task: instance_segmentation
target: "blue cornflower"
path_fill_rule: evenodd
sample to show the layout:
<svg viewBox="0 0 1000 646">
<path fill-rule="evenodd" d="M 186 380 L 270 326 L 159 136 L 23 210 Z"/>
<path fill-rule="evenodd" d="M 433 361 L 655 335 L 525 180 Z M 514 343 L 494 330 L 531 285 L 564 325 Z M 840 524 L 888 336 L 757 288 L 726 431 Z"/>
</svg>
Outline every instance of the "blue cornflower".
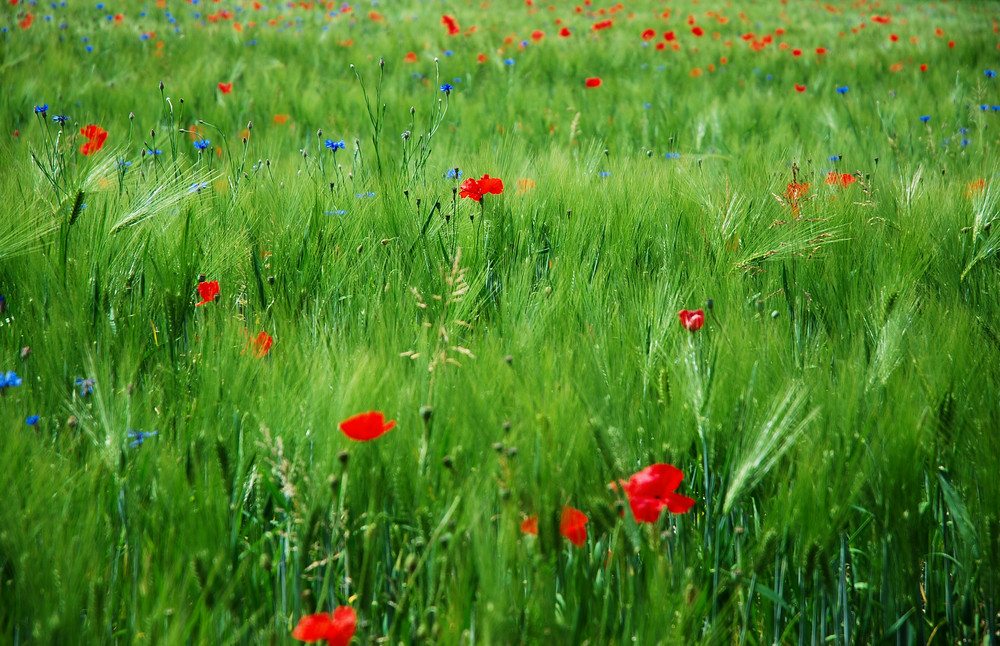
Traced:
<svg viewBox="0 0 1000 646">
<path fill-rule="evenodd" d="M 137 448 L 143 444 L 144 439 L 157 436 L 159 431 L 146 432 L 140 431 L 130 431 L 127 432 L 128 437 L 133 440 L 129 445 L 130 448 Z"/>
<path fill-rule="evenodd" d="M 963 134 L 967 134 L 969 131 L 970 130 L 966 127 L 962 127 L 960 128 L 959 129 L 959 133 L 965 135 Z"/>
<path fill-rule="evenodd" d="M 832 162 L 836 162 L 841 160 L 842 159 L 842 155 L 833 155 L 828 158 L 828 161 Z"/>
<path fill-rule="evenodd" d="M 515 60 L 511 58 L 504 59 L 504 63 L 509 66 L 513 66 L 515 64 Z"/>
<path fill-rule="evenodd" d="M 680 158 L 680 154 L 678 153 L 666 153 L 664 158 L 671 159 L 678 159 Z"/>
<path fill-rule="evenodd" d="M 80 388 L 80 396 L 83 397 L 93 392 L 93 387 L 97 381 L 94 379 L 85 379 L 77 378 L 75 382 Z"/>
<path fill-rule="evenodd" d="M 1000 105 L 995 105 L 991 106 L 992 111 L 996 112 L 1000 112 Z"/>
<path fill-rule="evenodd" d="M 54 115 L 51 120 L 56 123 L 63 124 L 67 123 L 69 121 L 69 117 L 64 115 Z"/>
<path fill-rule="evenodd" d="M 450 93 L 454 88 L 454 86 L 450 84 L 446 83 L 440 86 L 440 90 L 446 94 L 446 95 L 450 95 Z"/>
<path fill-rule="evenodd" d="M 150 36 L 148 32 L 143 32 L 140 36 L 140 40 L 146 40 L 150 39 Z"/>
<path fill-rule="evenodd" d="M 3 388 L 19 386 L 22 382 L 22 379 L 15 374 L 12 370 L 5 373 L 0 373 L 0 392 Z"/>
<path fill-rule="evenodd" d="M 454 54 L 453 50 L 445 50 L 444 53 L 445 56 L 451 56 Z"/>
<path fill-rule="evenodd" d="M 85 47 L 85 51 L 89 53 L 93 51 L 93 47 L 92 45 L 88 45 Z"/>
<path fill-rule="evenodd" d="M 768 73 L 765 77 L 766 80 L 769 81 L 773 80 L 773 75 L 769 74 Z"/>
<path fill-rule="evenodd" d="M 334 152 L 339 149 L 343 149 L 347 146 L 342 138 L 340 141 L 334 141 L 331 139 L 326 139 L 324 143 L 325 147 L 329 149 Z"/>
<path fill-rule="evenodd" d="M 40 106 L 34 106 L 34 113 L 37 114 L 45 115 L 49 108 L 48 104 L 43 104 Z"/>
<path fill-rule="evenodd" d="M 985 76 L 989 78 L 993 78 L 996 76 L 996 72 L 993 70 L 988 69 L 984 71 Z"/>
<path fill-rule="evenodd" d="M 200 183 L 195 183 L 190 186 L 188 190 L 189 193 L 200 193 L 202 189 L 207 188 L 209 182 L 202 182 Z"/>
<path fill-rule="evenodd" d="M 332 210 L 326 211 L 327 216 L 328 215 L 345 215 L 347 210 L 341 209 L 337 210 Z"/>
<path fill-rule="evenodd" d="M 642 104 L 644 109 L 650 109 L 652 104 L 647 102 Z"/>
<path fill-rule="evenodd" d="M 364 193 L 357 193 L 356 196 L 358 198 L 371 198 L 375 197 L 376 194 L 373 192 L 368 192 Z"/>
<path fill-rule="evenodd" d="M 155 155 L 159 155 L 163 154 L 163 151 L 159 149 L 148 149 L 146 154 Z"/>
<path fill-rule="evenodd" d="M 981 105 L 979 106 L 982 112 L 983 111 L 987 111 L 989 108 L 989 106 L 985 105 Z"/>
<path fill-rule="evenodd" d="M 961 146 L 964 147 L 968 146 L 971 143 L 969 139 L 965 138 L 964 137 L 961 141 Z"/>
<path fill-rule="evenodd" d="M 520 42 L 520 46 L 522 49 L 528 47 L 529 43 L 527 40 L 523 40 Z"/>
<path fill-rule="evenodd" d="M 125 160 L 118 160 L 117 164 L 119 168 L 119 169 L 124 170 L 131 166 L 131 161 Z"/>
<path fill-rule="evenodd" d="M 460 179 L 464 173 L 460 169 L 456 168 L 451 168 L 453 169 L 449 169 L 445 175 L 446 178 L 451 179 Z"/>
<path fill-rule="evenodd" d="M 32 426 L 36 425 L 39 421 L 39 417 L 36 413 L 36 415 L 32 415 L 27 417 L 25 421 L 27 425 Z"/>
<path fill-rule="evenodd" d="M 836 88 L 836 92 L 841 94 L 845 94 L 849 91 L 849 87 L 847 86 L 837 86 Z"/>
<path fill-rule="evenodd" d="M 930 121 L 930 116 L 924 115 L 926 116 L 921 116 L 919 119 L 921 122 L 926 123 Z"/>
<path fill-rule="evenodd" d="M 611 175 L 611 172 L 609 171 L 603 171 L 599 173 L 599 177 L 603 178 L 607 177 Z"/>
<path fill-rule="evenodd" d="M 200 151 L 206 150 L 209 146 L 211 142 L 207 139 L 202 139 L 194 142 L 194 147 Z"/>
</svg>

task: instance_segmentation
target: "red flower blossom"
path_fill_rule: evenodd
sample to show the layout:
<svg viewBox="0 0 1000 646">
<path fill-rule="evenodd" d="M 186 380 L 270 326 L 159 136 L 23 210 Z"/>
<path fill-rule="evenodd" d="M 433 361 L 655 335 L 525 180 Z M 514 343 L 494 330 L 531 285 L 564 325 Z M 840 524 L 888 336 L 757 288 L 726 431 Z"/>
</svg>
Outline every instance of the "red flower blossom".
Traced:
<svg viewBox="0 0 1000 646">
<path fill-rule="evenodd" d="M 621 483 L 629 499 L 629 504 L 636 521 L 652 523 L 658 520 L 664 506 L 672 513 L 678 514 L 687 512 L 694 504 L 695 500 L 674 492 L 683 479 L 683 472 L 670 464 L 654 464 L 631 476 L 628 482 Z"/>
<path fill-rule="evenodd" d="M 393 420 L 385 422 L 384 414 L 376 411 L 370 411 L 366 413 L 360 413 L 341 422 L 339 428 L 348 438 L 358 441 L 369 441 L 377 438 L 395 427 L 397 421 Z"/>
<path fill-rule="evenodd" d="M 498 178 L 491 178 L 488 174 L 484 174 L 482 178 L 480 178 L 479 183 L 480 190 L 482 194 L 501 194 L 503 191 L 503 182 Z"/>
<path fill-rule="evenodd" d="M 805 85 L 799 84 L 795 84 L 795 90 L 800 93 L 804 93 L 807 89 Z"/>
<path fill-rule="evenodd" d="M 651 40 L 656 37 L 656 32 L 652 29 L 646 29 L 641 33 L 641 38 L 646 41 Z"/>
<path fill-rule="evenodd" d="M 600 21 L 593 24 L 592 29 L 593 31 L 597 31 L 609 28 L 613 26 L 613 21 L 609 19 Z"/>
<path fill-rule="evenodd" d="M 482 64 L 486 63 L 487 59 L 487 57 L 484 53 L 480 53 L 477 57 L 477 62 L 481 64 Z"/>
<path fill-rule="evenodd" d="M 886 16 L 874 15 L 871 19 L 873 23 L 884 24 L 889 24 L 891 21 L 891 16 Z"/>
<path fill-rule="evenodd" d="M 417 62 L 417 55 L 413 52 L 409 52 L 405 55 L 404 60 L 404 62 L 409 63 L 413 63 Z"/>
<path fill-rule="evenodd" d="M 469 198 L 477 202 L 481 200 L 483 193 L 478 181 L 473 178 L 467 178 L 460 186 L 460 191 L 459 196 L 462 198 Z"/>
<path fill-rule="evenodd" d="M 792 50 L 792 55 L 795 57 L 800 57 L 802 54 L 802 50 L 797 48 Z"/>
<path fill-rule="evenodd" d="M 211 281 L 207 282 L 203 281 L 198 284 L 197 288 L 202 300 L 195 305 L 198 306 L 211 302 L 219 295 L 219 285 L 218 281 Z"/>
<path fill-rule="evenodd" d="M 86 156 L 98 151 L 102 148 L 107 138 L 108 134 L 103 128 L 95 125 L 89 125 L 81 129 L 81 134 L 88 140 L 80 147 L 80 152 Z"/>
<path fill-rule="evenodd" d="M 541 40 L 544 38 L 545 34 L 542 30 L 534 30 L 531 34 L 531 39 L 536 42 Z"/>
<path fill-rule="evenodd" d="M 925 64 L 921 64 L 919 67 L 919 71 L 922 72 L 926 72 L 928 68 L 928 66 L 925 62 Z"/>
<path fill-rule="evenodd" d="M 786 189 L 785 196 L 788 200 L 793 202 L 806 195 L 812 184 L 793 182 L 788 184 Z"/>
<path fill-rule="evenodd" d="M 292 634 L 293 639 L 301 640 L 307 642 L 316 642 L 324 639 L 328 646 L 347 646 L 356 631 L 357 621 L 357 615 L 353 608 L 346 606 L 337 607 L 331 617 L 330 613 L 320 613 L 301 617 Z"/>
<path fill-rule="evenodd" d="M 664 39 L 668 42 L 676 40 L 676 35 L 674 31 L 669 31 L 664 33 Z"/>
<path fill-rule="evenodd" d="M 273 338 L 264 331 L 261 331 L 257 336 L 253 342 L 254 351 L 257 358 L 261 358 L 268 354 L 273 342 Z"/>
<path fill-rule="evenodd" d="M 598 77 L 590 77 L 585 79 L 585 88 L 594 88 L 599 87 L 602 83 L 602 79 Z"/>
<path fill-rule="evenodd" d="M 566 538 L 577 547 L 582 546 L 586 540 L 586 530 L 585 526 L 588 521 L 588 517 L 580 511 L 574 508 L 565 505 L 562 510 L 560 524 L 560 534 Z"/>
<path fill-rule="evenodd" d="M 692 28 L 691 32 L 694 36 L 699 37 L 703 36 L 704 32 L 704 31 L 700 26 L 696 26 Z"/>
<path fill-rule="evenodd" d="M 449 15 L 442 15 L 441 23 L 447 28 L 448 34 L 453 36 L 459 34 L 461 31 L 460 27 L 454 17 Z"/>
<path fill-rule="evenodd" d="M 826 184 L 831 185 L 838 185 L 845 187 L 857 181 L 853 175 L 845 173 L 844 175 L 836 172 L 830 172 L 826 178 Z"/>
<path fill-rule="evenodd" d="M 521 533 L 538 536 L 538 516 L 531 516 L 523 521 L 520 526 Z"/>
<path fill-rule="evenodd" d="M 562 27 L 559 32 L 559 36 L 565 38 L 570 36 L 571 34 L 571 30 L 567 27 Z"/>
<path fill-rule="evenodd" d="M 894 33 L 892 34 L 890 34 L 889 38 L 891 42 L 897 42 L 898 40 L 898 35 Z"/>
<path fill-rule="evenodd" d="M 218 87 L 219 91 L 223 94 L 230 94 L 232 91 L 232 82 L 225 83 L 219 82 Z"/>
<path fill-rule="evenodd" d="M 679 318 L 682 326 L 691 331 L 696 331 L 702 327 L 704 323 L 704 313 L 702 309 L 692 311 L 682 309 L 679 313 Z"/>
</svg>

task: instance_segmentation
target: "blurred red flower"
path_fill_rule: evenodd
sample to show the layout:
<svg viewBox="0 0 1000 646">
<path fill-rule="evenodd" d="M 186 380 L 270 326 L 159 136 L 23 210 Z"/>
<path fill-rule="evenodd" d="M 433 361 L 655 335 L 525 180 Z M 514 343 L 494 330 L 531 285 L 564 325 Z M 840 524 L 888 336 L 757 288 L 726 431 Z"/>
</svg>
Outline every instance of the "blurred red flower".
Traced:
<svg viewBox="0 0 1000 646">
<path fill-rule="evenodd" d="M 211 302 L 219 295 L 219 285 L 218 281 L 203 281 L 198 284 L 197 288 L 202 300 L 195 305 L 198 306 Z"/>
<path fill-rule="evenodd" d="M 232 82 L 224 83 L 218 83 L 218 88 L 222 94 L 230 94 L 232 91 L 232 86 L 233 86 Z"/>
<path fill-rule="evenodd" d="M 674 492 L 683 479 L 683 472 L 670 464 L 654 464 L 631 476 L 628 482 L 621 483 L 628 497 L 630 507 L 637 522 L 645 522 L 652 523 L 658 520 L 664 506 L 672 513 L 678 514 L 687 512 L 694 504 L 695 500 Z"/>
<path fill-rule="evenodd" d="M 559 32 L 559 36 L 565 38 L 570 36 L 571 34 L 571 30 L 567 27 L 562 27 Z"/>
<path fill-rule="evenodd" d="M 257 336 L 253 342 L 253 346 L 255 354 L 258 358 L 261 358 L 268 354 L 273 342 L 273 338 L 264 331 L 261 331 Z"/>
<path fill-rule="evenodd" d="M 844 175 L 836 172 L 830 172 L 825 179 L 827 185 L 838 185 L 845 187 L 857 181 L 853 175 L 845 173 Z"/>
<path fill-rule="evenodd" d="M 591 77 L 585 79 L 585 87 L 590 88 L 594 88 L 599 87 L 602 83 L 602 79 L 598 77 Z"/>
<path fill-rule="evenodd" d="M 702 327 L 704 323 L 704 311 L 700 309 L 695 311 L 683 310 L 679 311 L 679 318 L 682 326 L 691 331 L 696 331 Z"/>
<path fill-rule="evenodd" d="M 441 23 L 446 26 L 449 35 L 455 35 L 460 34 L 461 30 L 457 22 L 453 16 L 447 15 L 442 15 Z"/>
<path fill-rule="evenodd" d="M 652 29 L 646 29 L 641 33 L 641 38 L 646 41 L 651 40 L 656 37 L 656 32 Z"/>
<path fill-rule="evenodd" d="M 523 521 L 520 526 L 521 533 L 538 536 L 538 516 L 531 516 Z"/>
<path fill-rule="evenodd" d="M 366 413 L 360 413 L 341 422 L 339 428 L 348 438 L 358 441 L 367 441 L 376 439 L 396 426 L 396 420 L 385 421 L 384 413 L 376 411 L 370 411 Z"/>
<path fill-rule="evenodd" d="M 582 546 L 586 540 L 586 530 L 585 526 L 588 521 L 588 517 L 580 511 L 574 508 L 565 505 L 562 510 L 560 524 L 560 534 L 566 538 L 577 547 Z"/>
<path fill-rule="evenodd" d="M 80 152 L 86 156 L 98 151 L 102 148 L 107 138 L 108 134 L 103 128 L 95 125 L 89 125 L 81 129 L 81 134 L 88 140 L 80 147 Z"/>
<path fill-rule="evenodd" d="M 806 91 L 806 86 L 802 84 L 795 84 L 795 90 L 800 93 L 802 93 Z"/>
<path fill-rule="evenodd" d="M 301 640 L 307 642 L 316 642 L 324 639 L 328 646 L 347 646 L 355 633 L 357 624 L 357 615 L 353 608 L 346 606 L 337 607 L 331 617 L 330 613 L 320 613 L 301 617 L 292 634 L 293 639 Z"/>
</svg>

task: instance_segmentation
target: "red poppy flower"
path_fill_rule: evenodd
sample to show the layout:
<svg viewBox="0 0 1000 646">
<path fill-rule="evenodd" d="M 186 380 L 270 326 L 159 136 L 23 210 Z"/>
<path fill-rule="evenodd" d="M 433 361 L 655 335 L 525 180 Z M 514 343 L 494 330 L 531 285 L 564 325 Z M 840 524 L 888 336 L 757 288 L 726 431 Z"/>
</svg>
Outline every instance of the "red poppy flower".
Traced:
<svg viewBox="0 0 1000 646">
<path fill-rule="evenodd" d="M 224 83 L 218 83 L 218 88 L 222 94 L 230 94 L 232 91 L 232 86 L 233 86 L 232 82 Z"/>
<path fill-rule="evenodd" d="M 845 187 L 857 181 L 853 175 L 845 173 L 844 175 L 836 172 L 830 172 L 825 180 L 828 185 L 838 185 Z"/>
<path fill-rule="evenodd" d="M 874 15 L 871 19 L 873 23 L 884 24 L 888 24 L 892 21 L 890 16 L 884 16 Z"/>
<path fill-rule="evenodd" d="M 898 38 L 899 39 L 897 34 L 893 33 L 894 34 L 890 34 L 889 38 L 891 42 L 898 42 Z"/>
<path fill-rule="evenodd" d="M 268 354 L 270 348 L 273 343 L 273 338 L 264 331 L 261 331 L 253 341 L 253 347 L 256 357 L 261 358 Z"/>
<path fill-rule="evenodd" d="M 219 295 L 219 285 L 218 281 L 203 281 L 198 284 L 197 288 L 202 300 L 195 305 L 198 306 L 211 302 Z"/>
<path fill-rule="evenodd" d="M 646 41 L 651 40 L 656 37 L 656 31 L 652 29 L 646 29 L 641 33 L 641 38 Z"/>
<path fill-rule="evenodd" d="M 672 513 L 685 513 L 694 505 L 695 500 L 674 492 L 683 479 L 683 472 L 670 464 L 654 464 L 631 476 L 628 482 L 622 484 L 628 497 L 630 507 L 637 522 L 645 522 L 652 523 L 658 520 L 664 506 Z"/>
<path fill-rule="evenodd" d="M 797 183 L 793 182 L 788 184 L 786 189 L 785 196 L 787 199 L 793 202 L 806 195 L 811 185 L 807 183 Z"/>
<path fill-rule="evenodd" d="M 413 63 L 417 62 L 417 55 L 413 52 L 409 52 L 405 55 L 404 60 L 404 62 L 409 63 Z"/>
<path fill-rule="evenodd" d="M 800 57 L 802 54 L 802 50 L 797 48 L 792 50 L 792 55 L 795 57 Z"/>
<path fill-rule="evenodd" d="M 479 183 L 480 189 L 483 194 L 501 194 L 503 191 L 503 182 L 498 178 L 492 178 L 487 174 L 485 174 L 480 178 Z"/>
<path fill-rule="evenodd" d="M 806 86 L 801 84 L 795 84 L 795 89 L 797 92 L 802 93 L 806 91 Z"/>
<path fill-rule="evenodd" d="M 473 178 L 467 178 L 460 186 L 460 191 L 459 196 L 462 198 L 469 198 L 477 202 L 481 200 L 483 193 L 478 181 Z"/>
<path fill-rule="evenodd" d="M 520 526 L 521 533 L 538 536 L 538 516 L 531 516 L 523 521 Z"/>
<path fill-rule="evenodd" d="M 664 33 L 664 39 L 668 42 L 673 41 L 677 38 L 674 31 L 669 31 Z"/>
<path fill-rule="evenodd" d="M 531 39 L 536 42 L 541 40 L 544 38 L 545 34 L 542 30 L 534 30 L 531 34 Z"/>
<path fill-rule="evenodd" d="M 921 64 L 919 67 L 919 71 L 922 72 L 926 72 L 928 68 L 928 66 L 925 62 L 925 64 Z"/>
<path fill-rule="evenodd" d="M 703 36 L 704 32 L 704 31 L 700 26 L 696 26 L 692 28 L 691 32 L 694 36 L 699 37 Z"/>
<path fill-rule="evenodd" d="M 702 327 L 704 323 L 704 311 L 700 309 L 695 311 L 681 310 L 679 313 L 679 318 L 682 326 L 691 331 L 696 331 Z"/>
<path fill-rule="evenodd" d="M 562 510 L 560 524 L 560 534 L 566 538 L 577 547 L 582 546 L 586 541 L 586 530 L 585 526 L 588 521 L 588 517 L 580 511 L 574 508 L 565 505 Z"/>
<path fill-rule="evenodd" d="M 571 34 L 571 30 L 567 27 L 562 27 L 559 32 L 559 36 L 565 38 L 570 36 Z"/>
<path fill-rule="evenodd" d="M 827 51 L 825 47 L 819 47 L 815 50 L 817 55 L 824 55 L 828 52 Z"/>
<path fill-rule="evenodd" d="M 448 29 L 448 34 L 453 36 L 459 34 L 461 30 L 457 22 L 453 16 L 447 15 L 442 15 L 442 24 Z"/>
<path fill-rule="evenodd" d="M 370 411 L 366 413 L 360 413 L 341 422 L 339 426 L 340 430 L 351 439 L 358 441 L 367 441 L 375 439 L 395 427 L 397 421 L 393 420 L 385 422 L 384 414 L 376 411 Z"/>
<path fill-rule="evenodd" d="M 88 140 L 80 147 L 80 152 L 86 156 L 98 151 L 102 148 L 107 138 L 108 134 L 103 128 L 95 125 L 89 125 L 81 129 L 81 134 Z"/>
<path fill-rule="evenodd" d="M 485 63 L 487 61 L 487 57 L 485 54 L 481 53 L 477 56 L 477 62 L 481 64 Z"/>
<path fill-rule="evenodd" d="M 301 640 L 307 642 L 316 642 L 324 639 L 328 646 L 347 646 L 355 633 L 357 624 L 357 615 L 353 608 L 346 606 L 339 606 L 332 615 L 328 613 L 320 613 L 301 617 L 292 634 L 293 639 Z"/>
<path fill-rule="evenodd" d="M 594 88 L 599 87 L 602 83 L 602 79 L 598 77 L 591 77 L 585 79 L 585 87 L 590 88 Z"/>
</svg>

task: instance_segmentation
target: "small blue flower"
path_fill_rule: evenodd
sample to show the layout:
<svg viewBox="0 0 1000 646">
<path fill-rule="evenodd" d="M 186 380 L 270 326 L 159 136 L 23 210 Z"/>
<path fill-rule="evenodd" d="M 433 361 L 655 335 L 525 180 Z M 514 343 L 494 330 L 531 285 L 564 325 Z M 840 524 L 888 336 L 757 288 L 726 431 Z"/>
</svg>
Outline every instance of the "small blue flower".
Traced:
<svg viewBox="0 0 1000 646">
<path fill-rule="evenodd" d="M 163 151 L 159 149 L 148 149 L 146 152 L 151 155 L 159 155 L 163 154 Z"/>
<path fill-rule="evenodd" d="M 996 72 L 993 70 L 988 69 L 984 71 L 985 76 L 989 78 L 993 78 L 996 76 Z"/>
<path fill-rule="evenodd" d="M 921 116 L 919 119 L 921 122 L 926 123 L 930 121 L 930 116 L 924 115 L 926 116 Z"/>
<path fill-rule="evenodd" d="M 651 103 L 645 102 L 647 103 L 643 103 L 642 105 L 644 109 L 650 109 L 651 107 Z"/>
<path fill-rule="evenodd" d="M 454 86 L 450 84 L 446 83 L 440 86 L 440 91 L 444 92 L 446 95 L 450 95 L 450 93 L 454 88 Z"/>
<path fill-rule="evenodd" d="M 964 137 L 961 141 L 961 146 L 964 147 L 968 146 L 971 143 L 969 139 L 965 138 Z"/>
<path fill-rule="evenodd" d="M 842 155 L 833 155 L 828 158 L 828 161 L 832 162 L 836 162 L 841 160 L 842 159 Z"/>
<path fill-rule="evenodd" d="M 671 159 L 678 159 L 680 158 L 680 154 L 678 153 L 666 153 L 664 158 Z"/>
<path fill-rule="evenodd" d="M 34 113 L 36 114 L 45 115 L 49 108 L 48 104 L 43 104 L 40 106 L 34 106 Z"/>
<path fill-rule="evenodd" d="M 460 179 L 464 173 L 460 169 L 456 168 L 451 168 L 453 169 L 449 169 L 445 175 L 446 178 L 451 179 Z"/>
<path fill-rule="evenodd" d="M 610 171 L 603 171 L 599 173 L 599 177 L 604 178 L 608 177 L 612 174 L 611 173 Z"/>
<path fill-rule="evenodd" d="M 131 161 L 125 160 L 118 160 L 117 164 L 119 168 L 119 169 L 124 170 L 131 166 Z"/>
<path fill-rule="evenodd" d="M 511 58 L 504 59 L 504 63 L 509 66 L 513 66 L 515 64 L 515 60 Z"/>
<path fill-rule="evenodd" d="M 963 134 L 967 134 L 969 131 L 970 130 L 966 127 L 962 127 L 960 128 L 959 129 L 959 133 L 965 135 Z"/>
<path fill-rule="evenodd" d="M 32 426 L 36 425 L 39 421 L 39 417 L 36 413 L 35 415 L 28 416 L 25 421 L 27 425 Z"/>
<path fill-rule="evenodd" d="M 773 75 L 769 74 L 765 76 L 765 78 L 768 82 L 769 81 L 773 80 Z"/>
<path fill-rule="evenodd" d="M 77 378 L 75 382 L 80 388 L 80 396 L 84 397 L 93 392 L 93 387 L 97 381 L 94 379 L 85 379 Z"/>
<path fill-rule="evenodd" d="M 444 53 L 445 56 L 451 56 L 454 54 L 453 50 L 445 50 Z"/>
<path fill-rule="evenodd" d="M 327 216 L 328 215 L 345 215 L 347 210 L 341 209 L 337 210 L 332 210 L 326 211 Z"/>
<path fill-rule="evenodd" d="M 837 93 L 844 94 L 848 93 L 850 87 L 846 86 L 837 86 L 836 89 Z"/>
<path fill-rule="evenodd" d="M 992 111 L 996 112 L 1000 112 L 1000 105 L 995 105 L 991 106 Z"/>
<path fill-rule="evenodd" d="M 64 115 L 54 115 L 51 120 L 56 123 L 63 124 L 67 123 L 69 121 L 69 117 Z"/>
<path fill-rule="evenodd" d="M 336 141 L 330 139 L 326 139 L 324 143 L 325 147 L 329 149 L 334 152 L 339 149 L 345 149 L 346 145 L 343 139 Z"/>
<path fill-rule="evenodd" d="M 190 186 L 188 190 L 189 193 L 200 193 L 202 189 L 207 188 L 209 182 L 202 182 L 200 183 L 195 183 Z"/>
<path fill-rule="evenodd" d="M 4 388 L 20 386 L 22 383 L 22 379 L 15 374 L 12 370 L 5 373 L 0 373 L 0 391 Z"/>
<path fill-rule="evenodd" d="M 983 111 L 987 111 L 989 108 L 989 106 L 985 105 L 981 105 L 979 106 L 982 112 Z"/>
<path fill-rule="evenodd" d="M 130 448 L 137 448 L 142 445 L 145 439 L 156 436 L 158 435 L 158 431 L 147 432 L 131 430 L 127 432 L 128 438 L 134 440 L 128 444 Z"/>
<path fill-rule="evenodd" d="M 367 192 L 363 193 L 358 193 L 356 194 L 356 198 L 371 198 L 375 197 L 376 194 L 373 192 Z"/>
<path fill-rule="evenodd" d="M 194 142 L 194 147 L 200 151 L 205 151 L 210 145 L 210 140 L 206 139 L 201 139 Z"/>
<path fill-rule="evenodd" d="M 85 48 L 85 51 L 89 53 L 93 51 L 93 46 L 89 45 L 88 44 Z"/>
</svg>

